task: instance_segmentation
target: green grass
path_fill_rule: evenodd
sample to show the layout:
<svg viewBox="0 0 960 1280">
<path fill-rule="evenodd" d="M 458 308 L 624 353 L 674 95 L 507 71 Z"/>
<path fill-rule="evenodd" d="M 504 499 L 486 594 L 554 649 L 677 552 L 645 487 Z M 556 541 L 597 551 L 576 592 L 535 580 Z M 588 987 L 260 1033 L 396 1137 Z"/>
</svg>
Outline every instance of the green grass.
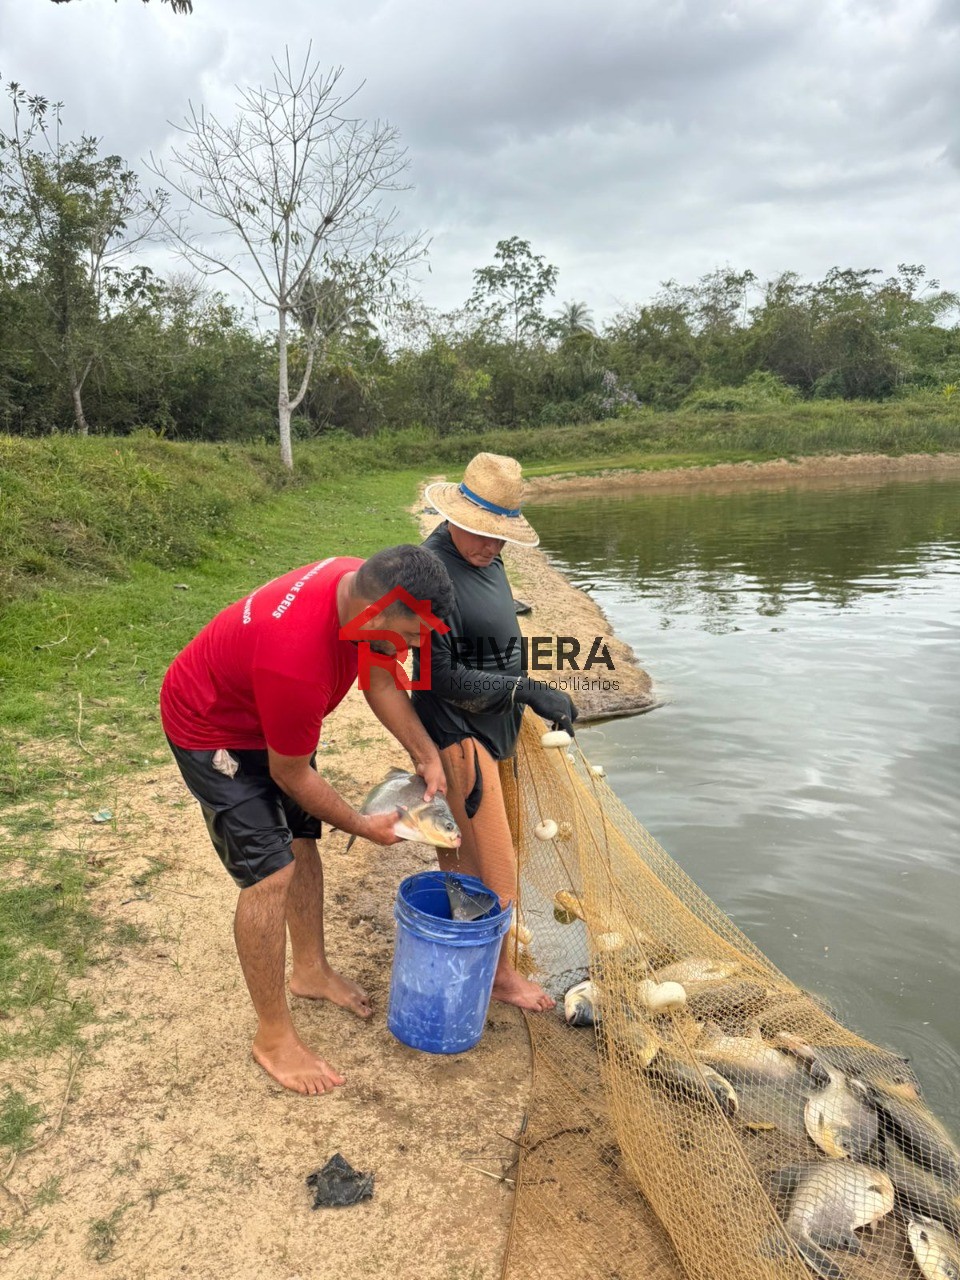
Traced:
<svg viewBox="0 0 960 1280">
<path fill-rule="evenodd" d="M 35 1128 L 43 1118 L 39 1104 L 28 1102 L 24 1094 L 17 1090 L 7 1088 L 3 1097 L 0 1097 L 0 1149 L 16 1152 L 22 1151 L 30 1145 L 32 1135 Z"/>
<path fill-rule="evenodd" d="M 103 923 L 92 907 L 87 890 L 95 883 L 82 849 L 49 844 L 41 833 L 32 838 L 0 841 L 0 1012 L 0 1059 L 16 1058 L 26 1053 L 49 1053 L 63 1046 L 77 1044 L 80 1030 L 90 1020 L 89 1002 L 69 996 L 69 980 L 82 974 L 97 951 Z"/>
<path fill-rule="evenodd" d="M 30 439 L 0 436 L 0 599 L 12 596 L 26 579 L 55 580 L 71 587 L 80 579 L 94 581 L 121 575 L 132 559 L 166 568 L 197 559 L 219 532 L 229 533 L 234 516 L 292 483 L 273 458 L 273 450 L 222 445 L 174 447 L 148 434 L 124 439 L 81 439 L 64 436 Z"/>
<path fill-rule="evenodd" d="M 361 472 L 386 466 L 419 467 L 422 472 L 462 466 L 479 450 L 512 454 L 530 471 L 571 463 L 575 468 L 593 470 L 620 458 L 622 465 L 646 468 L 834 453 L 871 452 L 894 454 L 917 452 L 960 451 L 960 397 L 930 396 L 884 403 L 830 401 L 781 404 L 750 412 L 643 411 L 631 418 L 569 427 L 541 427 L 444 436 L 438 439 L 415 433 L 386 433 L 372 440 L 341 439 L 324 441 L 300 451 L 307 460 L 315 456 L 311 450 L 337 450 L 342 464 Z"/>
<path fill-rule="evenodd" d="M 34 1196 L 34 1202 L 36 1206 L 41 1207 L 48 1206 L 58 1202 L 63 1198 L 61 1187 L 64 1175 L 53 1175 L 42 1183 L 37 1189 Z"/>
<path fill-rule="evenodd" d="M 130 1203 L 124 1203 L 115 1207 L 109 1215 L 88 1222 L 87 1243 L 87 1252 L 95 1262 L 105 1262 L 110 1258 L 117 1243 L 120 1223 L 127 1210 L 132 1207 Z"/>
<path fill-rule="evenodd" d="M 152 882 L 161 876 L 168 866 L 166 861 L 153 855 L 147 855 L 148 865 L 147 869 L 131 877 L 130 883 L 133 888 L 140 889 L 148 888 Z"/>
<path fill-rule="evenodd" d="M 713 452 L 650 454 L 637 452 L 598 457 L 581 456 L 570 460 L 528 464 L 524 468 L 524 475 L 530 477 L 545 476 L 588 475 L 617 470 L 656 472 L 669 469 L 702 467 L 724 463 L 757 462 L 782 457 L 775 451 L 717 451 Z"/>
<path fill-rule="evenodd" d="M 415 490 L 416 474 L 383 472 L 365 476 L 361 487 L 341 475 L 287 490 L 232 511 L 222 533 L 206 533 L 202 552 L 169 568 L 131 558 L 118 567 L 116 580 L 79 591 L 48 581 L 24 586 L 0 613 L 0 798 L 18 802 L 90 792 L 93 807 L 111 807 L 108 778 L 155 759 L 163 746 L 156 713 L 156 697 L 162 674 L 172 657 L 213 614 L 256 584 L 298 564 L 339 552 L 366 554 L 381 546 L 415 537 L 414 525 L 405 510 Z M 90 788 L 95 779 L 102 783 L 99 795 Z"/>
<path fill-rule="evenodd" d="M 111 930 L 109 936 L 111 944 L 120 947 L 135 945 L 145 945 L 150 939 L 151 935 L 145 927 L 135 922 L 125 921 L 119 921 Z"/>
</svg>

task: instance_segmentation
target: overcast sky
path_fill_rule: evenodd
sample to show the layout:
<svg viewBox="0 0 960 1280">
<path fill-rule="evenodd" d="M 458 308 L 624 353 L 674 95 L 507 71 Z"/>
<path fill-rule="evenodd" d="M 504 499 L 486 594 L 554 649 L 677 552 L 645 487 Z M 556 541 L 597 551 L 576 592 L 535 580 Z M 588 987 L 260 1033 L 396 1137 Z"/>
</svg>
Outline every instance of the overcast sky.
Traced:
<svg viewBox="0 0 960 1280">
<path fill-rule="evenodd" d="M 624 304 L 649 299 L 665 278 L 690 281 L 717 266 L 750 267 L 763 279 L 788 268 L 818 278 L 833 265 L 895 269 L 897 262 L 923 262 L 945 287 L 960 289 L 960 0 L 470 0 L 196 0 L 193 16 L 174 16 L 166 5 L 129 0 L 0 0 L 0 76 L 65 103 L 68 129 L 102 135 L 105 148 L 133 162 L 151 150 L 162 154 L 190 99 L 228 116 L 238 84 L 261 83 L 286 44 L 301 52 L 310 40 L 323 65 L 344 65 L 346 84 L 364 83 L 357 111 L 397 125 L 410 152 L 413 189 L 400 197 L 404 223 L 431 235 L 430 272 L 420 286 L 428 302 L 446 308 L 461 304 L 471 291 L 471 269 L 489 263 L 496 240 L 517 234 L 560 268 L 556 301 L 585 300 L 599 320 Z"/>
</svg>

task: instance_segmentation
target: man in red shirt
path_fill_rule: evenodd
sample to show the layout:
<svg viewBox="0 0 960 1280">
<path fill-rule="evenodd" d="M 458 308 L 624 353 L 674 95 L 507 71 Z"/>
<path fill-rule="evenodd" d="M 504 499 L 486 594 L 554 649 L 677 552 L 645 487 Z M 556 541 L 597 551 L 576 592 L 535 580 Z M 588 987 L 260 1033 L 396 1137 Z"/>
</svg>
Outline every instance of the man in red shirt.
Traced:
<svg viewBox="0 0 960 1280">
<path fill-rule="evenodd" d="M 440 560 L 420 547 L 400 545 L 368 558 L 336 557 L 297 569 L 260 587 L 218 614 L 173 661 L 164 679 L 160 700 L 163 726 L 187 786 L 199 802 L 214 848 L 240 889 L 234 928 L 239 960 L 260 1023 L 252 1047 L 255 1060 L 284 1086 L 304 1094 L 324 1094 L 345 1079 L 301 1041 L 293 1025 L 284 989 L 286 932 L 289 927 L 293 958 L 291 990 L 295 995 L 329 1000 L 367 1018 L 372 1010 L 363 989 L 334 971 L 326 960 L 323 935 L 323 871 L 317 848 L 322 822 L 380 845 L 396 843 L 394 814 L 362 816 L 315 770 L 315 753 L 324 717 L 338 705 L 357 677 L 358 644 L 340 637 L 341 628 L 398 586 L 441 618 L 451 610 L 454 592 Z M 375 714 L 408 752 L 426 785 L 426 798 L 447 789 L 439 754 L 389 670 L 374 666 L 366 698 Z M 364 625 L 394 631 L 411 649 L 419 645 L 421 620 L 399 601 Z"/>
</svg>

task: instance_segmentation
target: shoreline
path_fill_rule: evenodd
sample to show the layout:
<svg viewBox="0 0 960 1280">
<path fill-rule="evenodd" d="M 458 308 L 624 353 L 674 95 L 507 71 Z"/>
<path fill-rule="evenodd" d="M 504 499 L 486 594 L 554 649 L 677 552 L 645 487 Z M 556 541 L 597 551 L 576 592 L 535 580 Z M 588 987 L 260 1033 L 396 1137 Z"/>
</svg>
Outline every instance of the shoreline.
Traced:
<svg viewBox="0 0 960 1280">
<path fill-rule="evenodd" d="M 563 472 L 525 478 L 527 498 L 533 500 L 595 490 L 685 487 L 700 488 L 843 478 L 845 482 L 855 482 L 860 478 L 871 481 L 880 476 L 895 478 L 916 478 L 960 473 L 960 453 L 940 453 L 930 454 L 828 454 L 732 463 L 719 463 L 649 470 L 630 468 L 603 468 L 601 462 L 596 470 Z"/>
</svg>

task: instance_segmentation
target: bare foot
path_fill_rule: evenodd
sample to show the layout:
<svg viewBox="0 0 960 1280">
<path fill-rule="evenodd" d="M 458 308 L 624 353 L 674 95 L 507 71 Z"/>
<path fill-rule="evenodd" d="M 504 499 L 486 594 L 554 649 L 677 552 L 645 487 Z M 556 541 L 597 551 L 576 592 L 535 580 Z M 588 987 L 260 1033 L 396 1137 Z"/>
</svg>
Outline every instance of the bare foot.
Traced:
<svg viewBox="0 0 960 1280">
<path fill-rule="evenodd" d="M 252 1047 L 253 1057 L 264 1070 L 286 1088 L 304 1095 L 317 1095 L 329 1092 L 334 1088 L 345 1083 L 345 1078 L 338 1073 L 324 1060 L 307 1048 L 294 1033 L 279 1041 L 262 1039 L 259 1032 Z"/>
<path fill-rule="evenodd" d="M 299 968 L 295 966 L 290 981 L 290 991 L 295 996 L 318 1000 L 326 999 L 337 1005 L 353 1012 L 361 1018 L 369 1018 L 373 1012 L 369 996 L 360 986 L 329 968 L 322 968 L 318 966 Z"/>
<path fill-rule="evenodd" d="M 556 1001 L 540 986 L 524 977 L 513 968 L 504 966 L 497 970 L 492 993 L 492 999 L 515 1005 L 534 1012 L 543 1012 L 555 1007 Z"/>
</svg>

